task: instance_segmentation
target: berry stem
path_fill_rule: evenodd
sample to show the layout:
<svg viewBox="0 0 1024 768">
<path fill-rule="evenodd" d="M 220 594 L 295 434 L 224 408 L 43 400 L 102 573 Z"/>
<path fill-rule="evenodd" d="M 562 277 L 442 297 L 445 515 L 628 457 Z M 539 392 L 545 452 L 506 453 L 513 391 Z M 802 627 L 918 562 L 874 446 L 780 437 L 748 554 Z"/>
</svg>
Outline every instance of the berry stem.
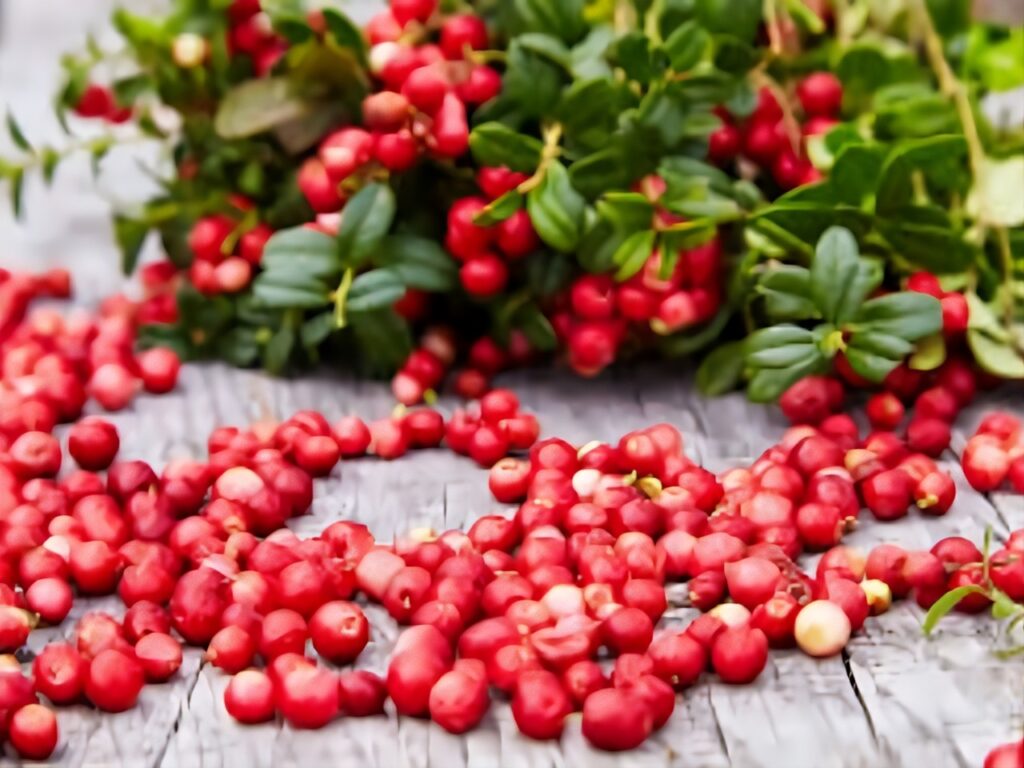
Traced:
<svg viewBox="0 0 1024 768">
<path fill-rule="evenodd" d="M 344 328 L 347 324 L 346 311 L 345 307 L 347 299 L 354 277 L 354 272 L 352 268 L 347 268 L 344 273 L 342 279 L 333 295 L 335 320 L 335 324 L 338 329 Z"/>
</svg>

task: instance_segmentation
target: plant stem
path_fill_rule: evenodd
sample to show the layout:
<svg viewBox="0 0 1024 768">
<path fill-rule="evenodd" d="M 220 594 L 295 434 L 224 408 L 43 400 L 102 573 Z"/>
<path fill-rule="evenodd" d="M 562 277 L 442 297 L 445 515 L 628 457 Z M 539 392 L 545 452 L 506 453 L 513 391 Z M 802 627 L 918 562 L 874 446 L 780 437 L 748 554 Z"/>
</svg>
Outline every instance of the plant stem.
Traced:
<svg viewBox="0 0 1024 768">
<path fill-rule="evenodd" d="M 346 327 L 347 321 L 345 307 L 347 299 L 354 277 L 354 272 L 352 268 L 347 268 L 344 273 L 341 281 L 333 296 L 334 305 L 335 323 L 336 327 L 340 329 Z"/>
<path fill-rule="evenodd" d="M 538 167 L 533 174 L 516 188 L 519 193 L 524 195 L 540 185 L 543 180 L 550 165 L 561 153 L 560 143 L 563 130 L 561 123 L 556 122 L 545 126 L 542 130 L 544 145 Z"/>
<path fill-rule="evenodd" d="M 764 8 L 765 21 L 770 44 L 770 49 L 773 56 L 781 56 L 783 52 L 783 46 L 779 28 L 779 15 L 776 0 L 764 0 L 763 4 Z"/>
</svg>

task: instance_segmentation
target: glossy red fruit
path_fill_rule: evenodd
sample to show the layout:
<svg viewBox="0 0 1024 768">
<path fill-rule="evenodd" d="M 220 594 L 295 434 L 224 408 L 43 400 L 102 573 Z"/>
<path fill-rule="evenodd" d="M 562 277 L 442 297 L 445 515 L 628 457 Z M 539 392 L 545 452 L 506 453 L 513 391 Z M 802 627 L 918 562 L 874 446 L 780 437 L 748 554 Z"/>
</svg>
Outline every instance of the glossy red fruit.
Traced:
<svg viewBox="0 0 1024 768">
<path fill-rule="evenodd" d="M 482 19 L 470 14 L 457 14 L 447 18 L 441 27 L 440 46 L 445 58 L 452 60 L 463 60 L 467 48 L 473 50 L 482 50 L 488 47 L 488 36 L 486 27 Z"/>
<path fill-rule="evenodd" d="M 336 676 L 332 671 L 309 665 L 300 665 L 284 674 L 275 690 L 278 709 L 287 722 L 294 727 L 314 729 L 322 727 L 331 721 L 338 714 L 340 707 L 339 689 Z"/>
<path fill-rule="evenodd" d="M 217 667 L 230 674 L 236 674 L 252 665 L 257 649 L 257 644 L 251 633 L 239 625 L 226 625 L 214 635 L 207 648 L 206 658 L 213 666 Z"/>
<path fill-rule="evenodd" d="M 224 691 L 224 704 L 227 711 L 235 720 L 248 724 L 266 722 L 274 717 L 275 709 L 275 701 L 274 686 L 269 676 L 261 670 L 249 669 L 240 672 L 232 677 Z"/>
<path fill-rule="evenodd" d="M 622 751 L 636 748 L 643 743 L 653 730 L 653 714 L 637 693 L 630 689 L 609 688 L 593 692 L 583 706 L 582 734 L 596 748 L 608 751 Z"/>
<path fill-rule="evenodd" d="M 36 692 L 42 694 L 55 704 L 70 704 L 80 699 L 84 688 L 87 662 L 74 647 L 66 643 L 50 643 L 34 658 L 32 666 L 32 677 Z"/>
<path fill-rule="evenodd" d="M 753 610 L 750 620 L 751 627 L 761 630 L 765 635 L 771 647 L 780 648 L 792 646 L 794 639 L 794 629 L 796 618 L 801 606 L 794 596 L 786 592 L 778 592 L 767 601 Z"/>
<path fill-rule="evenodd" d="M 603 620 L 601 627 L 601 634 L 604 645 L 614 654 L 629 653 L 642 653 L 646 651 L 650 644 L 653 637 L 653 624 L 649 616 L 638 608 L 624 607 L 619 609 Z"/>
<path fill-rule="evenodd" d="M 797 86 L 797 96 L 805 113 L 809 116 L 834 116 L 838 113 L 842 103 L 843 93 L 842 84 L 833 73 L 821 71 L 812 73 L 804 78 Z"/>
<path fill-rule="evenodd" d="M 805 546 L 810 549 L 819 550 L 827 549 L 838 544 L 841 538 L 844 526 L 844 519 L 839 509 L 831 504 L 807 503 L 798 508 L 796 515 L 796 527 Z"/>
<path fill-rule="evenodd" d="M 147 392 L 155 394 L 163 394 L 173 390 L 177 383 L 181 362 L 179 356 L 172 349 L 157 347 L 145 351 L 136 356 L 136 362 L 143 385 Z"/>
<path fill-rule="evenodd" d="M 914 497 L 918 508 L 927 514 L 936 515 L 944 515 L 951 507 L 956 495 L 956 486 L 951 476 L 945 472 L 935 471 L 928 474 L 917 483 L 914 489 Z"/>
<path fill-rule="evenodd" d="M 384 681 L 378 676 L 366 670 L 343 671 L 337 676 L 342 708 L 345 715 L 359 717 L 376 715 L 384 713 L 384 705 L 387 698 L 387 691 Z"/>
<path fill-rule="evenodd" d="M 653 661 L 653 673 L 679 690 L 695 683 L 707 664 L 707 654 L 703 646 L 691 636 L 683 632 L 671 632 L 660 635 L 652 642 L 648 650 L 648 656 Z"/>
<path fill-rule="evenodd" d="M 826 573 L 824 577 L 819 584 L 815 594 L 816 598 L 830 601 L 840 606 L 850 622 L 851 632 L 857 632 L 863 625 L 870 611 L 865 592 L 859 584 L 844 578 L 831 574 Z"/>
<path fill-rule="evenodd" d="M 285 608 L 272 611 L 264 618 L 259 647 L 260 655 L 267 661 L 286 653 L 302 654 L 304 650 L 309 631 L 306 622 L 298 612 Z"/>
<path fill-rule="evenodd" d="M 121 712 L 133 707 L 144 684 L 144 674 L 142 666 L 136 659 L 119 650 L 109 649 L 101 652 L 90 661 L 86 673 L 84 692 L 89 701 L 101 710 L 111 712 Z"/>
<path fill-rule="evenodd" d="M 180 643 L 168 634 L 154 632 L 147 634 L 138 641 L 135 646 L 135 655 L 148 682 L 163 682 L 171 678 L 181 666 L 182 660 L 182 651 Z"/>
<path fill-rule="evenodd" d="M 41 619 L 47 623 L 55 625 L 60 623 L 69 614 L 73 601 L 73 594 L 70 586 L 64 579 L 53 577 L 46 577 L 33 582 L 24 593 L 28 609 L 39 614 Z"/>
<path fill-rule="evenodd" d="M 1008 453 L 998 444 L 992 442 L 982 441 L 975 437 L 968 441 L 962 457 L 962 468 L 969 483 L 977 490 L 981 492 L 990 492 L 998 488 L 1004 481 L 1009 473 L 1010 467 L 1010 461 Z"/>
<path fill-rule="evenodd" d="M 735 684 L 745 684 L 753 681 L 761 672 L 767 663 L 768 643 L 766 636 L 761 630 L 746 626 L 732 628 L 727 628 L 718 633 L 713 642 L 711 650 L 711 662 L 714 670 L 724 682 Z"/>
<path fill-rule="evenodd" d="M 314 647 L 321 656 L 338 665 L 348 664 L 355 660 L 369 641 L 369 624 L 361 609 L 353 603 L 342 601 L 331 601 L 321 606 L 312 616 L 309 623 L 309 631 Z"/>
<path fill-rule="evenodd" d="M 894 598 L 905 597 L 911 588 L 904 576 L 903 571 L 908 556 L 906 551 L 896 545 L 888 544 L 881 544 L 872 549 L 866 561 L 865 575 L 869 579 L 879 580 L 888 585 Z"/>
<path fill-rule="evenodd" d="M 779 397 L 779 404 L 785 416 L 794 424 L 818 424 L 834 410 L 835 404 L 830 394 L 828 381 L 825 377 L 817 376 L 806 376 L 791 386 Z"/>
<path fill-rule="evenodd" d="M 521 733 L 530 738 L 541 740 L 558 738 L 562 733 L 565 718 L 572 712 L 572 703 L 559 678 L 548 670 L 527 670 L 520 677 L 511 704 L 513 717 Z"/>
<path fill-rule="evenodd" d="M 873 429 L 883 431 L 891 431 L 896 429 L 902 421 L 905 413 L 904 405 L 897 396 L 887 391 L 871 396 L 866 405 L 866 413 Z"/>
<path fill-rule="evenodd" d="M 68 451 L 77 464 L 84 469 L 94 471 L 106 469 L 114 459 L 119 449 L 120 443 L 117 431 L 113 424 L 98 418 L 85 418 L 73 425 L 68 432 Z"/>
<path fill-rule="evenodd" d="M 897 469 L 881 471 L 863 481 L 861 489 L 865 504 L 876 518 L 883 521 L 896 519 L 906 515 L 911 502 L 912 486 L 907 474 Z"/>
<path fill-rule="evenodd" d="M 775 592 L 781 576 L 780 568 L 769 560 L 758 557 L 749 557 L 724 564 L 724 573 L 729 594 L 733 600 L 751 610 L 768 600 Z"/>
<path fill-rule="evenodd" d="M 431 689 L 429 699 L 429 712 L 431 719 L 450 733 L 459 734 L 465 733 L 478 725 L 486 713 L 490 703 L 487 678 L 484 669 L 484 664 L 476 660 L 459 660 L 453 669 L 441 676 Z"/>
<path fill-rule="evenodd" d="M 56 716 L 52 710 L 39 704 L 29 704 L 13 712 L 8 728 L 8 738 L 21 757 L 31 760 L 44 760 L 50 757 L 56 747 L 58 740 L 58 726 Z"/>
<path fill-rule="evenodd" d="M 983 768 L 1019 768 L 1024 765 L 1024 740 L 1018 741 L 1000 745 L 991 750 L 986 757 L 984 763 Z"/>
</svg>

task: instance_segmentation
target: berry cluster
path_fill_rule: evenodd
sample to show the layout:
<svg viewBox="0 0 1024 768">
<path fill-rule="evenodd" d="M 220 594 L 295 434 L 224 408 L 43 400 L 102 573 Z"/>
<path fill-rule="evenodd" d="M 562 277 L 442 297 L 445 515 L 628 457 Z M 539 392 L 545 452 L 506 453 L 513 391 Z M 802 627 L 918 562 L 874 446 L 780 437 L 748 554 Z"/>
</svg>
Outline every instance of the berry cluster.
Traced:
<svg viewBox="0 0 1024 768">
<path fill-rule="evenodd" d="M 260 0 L 232 0 L 228 12 L 229 22 L 228 41 L 229 51 L 232 56 L 244 55 L 251 60 L 253 69 L 257 76 L 266 76 L 287 50 L 287 42 L 273 31 L 271 19 L 262 9 Z M 177 41 L 173 53 L 179 66 L 195 66 L 205 55 L 205 42 L 195 47 L 183 45 L 182 39 L 191 39 L 192 36 L 181 35 Z"/>
<path fill-rule="evenodd" d="M 731 163 L 740 157 L 770 171 L 773 179 L 784 190 L 819 181 L 822 176 L 806 157 L 805 138 L 826 133 L 837 124 L 843 98 L 843 90 L 840 81 L 830 72 L 814 72 L 797 83 L 796 93 L 805 121 L 798 126 L 793 115 L 787 116 L 774 91 L 764 86 L 760 91 L 757 105 L 751 116 L 738 122 L 725 109 L 719 112 L 725 123 L 710 136 L 708 157 L 717 164 Z M 791 135 L 791 128 L 802 132 L 800 137 Z M 795 121 L 791 127 L 787 122 L 787 118 Z"/>
<path fill-rule="evenodd" d="M 78 418 L 89 396 L 107 410 L 118 410 L 127 406 L 141 387 L 152 393 L 168 392 L 175 387 L 180 363 L 174 351 L 161 348 L 135 353 L 138 314 L 144 307 L 154 312 L 154 305 L 144 302 L 140 305 L 118 295 L 105 300 L 98 315 L 81 312 L 66 317 L 50 308 L 28 309 L 32 299 L 40 297 L 67 297 L 71 290 L 69 275 L 65 270 L 55 270 L 37 277 L 0 271 L 0 352 L 2 359 L 0 379 L 0 449 L 13 451 L 18 439 L 23 439 L 22 448 L 29 456 L 37 447 L 36 440 L 25 434 L 49 433 L 56 423 Z"/>
<path fill-rule="evenodd" d="M 254 211 L 253 203 L 237 195 L 231 197 L 231 205 L 234 215 L 215 214 L 199 218 L 193 225 L 188 236 L 188 245 L 194 258 L 188 270 L 188 279 L 199 292 L 208 296 L 237 293 L 248 287 L 262 259 L 264 247 L 274 232 L 266 223 L 248 223 L 244 217 Z M 160 263 L 159 269 L 162 276 L 170 265 Z M 146 273 L 141 276 L 146 286 Z"/>
<path fill-rule="evenodd" d="M 526 210 L 520 209 L 507 218 L 492 226 L 480 226 L 473 219 L 491 202 L 524 183 L 528 177 L 505 168 L 484 168 L 477 173 L 477 184 L 487 197 L 470 196 L 456 200 L 448 211 L 445 246 L 449 252 L 461 265 L 459 274 L 462 286 L 471 297 L 486 298 L 499 294 L 506 286 L 509 275 L 509 265 L 524 258 L 537 248 L 539 241 Z"/>
<path fill-rule="evenodd" d="M 1024 427 L 1019 419 L 1007 413 L 995 412 L 986 416 L 979 425 L 975 433 L 967 442 L 962 457 L 962 467 L 968 481 L 976 489 L 982 492 L 996 491 L 1007 482 L 1016 493 L 1024 494 Z"/>
</svg>

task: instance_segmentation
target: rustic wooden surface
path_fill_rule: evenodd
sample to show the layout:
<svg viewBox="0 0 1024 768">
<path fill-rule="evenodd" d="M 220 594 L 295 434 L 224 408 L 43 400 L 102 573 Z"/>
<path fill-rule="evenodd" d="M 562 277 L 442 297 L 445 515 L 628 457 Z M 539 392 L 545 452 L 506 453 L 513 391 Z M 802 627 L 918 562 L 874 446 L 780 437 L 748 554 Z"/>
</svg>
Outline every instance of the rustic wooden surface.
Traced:
<svg viewBox="0 0 1024 768">
<path fill-rule="evenodd" d="M 769 768 L 977 768 L 992 745 L 1020 736 L 1024 722 L 1024 665 L 993 658 L 994 624 L 985 618 L 952 617 L 930 641 L 920 633 L 921 610 L 905 603 L 870 621 L 842 658 L 816 661 L 796 652 L 773 653 L 766 671 L 753 686 L 729 687 L 709 676 L 682 696 L 670 723 L 641 750 L 618 758 L 587 749 L 574 715 L 560 743 L 534 743 L 518 735 L 506 704 L 495 704 L 481 729 L 459 739 L 425 722 L 395 717 L 337 721 L 321 731 L 297 733 L 283 724 L 239 728 L 225 713 L 220 699 L 227 678 L 201 663 L 201 653 L 191 650 L 180 674 L 170 684 L 146 687 L 139 708 L 119 715 L 99 714 L 84 705 L 60 709 L 61 742 L 52 764 L 66 766 L 298 766 L 421 767 L 661 766 Z M 685 370 L 651 367 L 616 372 L 587 383 L 558 372 L 524 372 L 507 378 L 529 408 L 539 414 L 546 432 L 573 440 L 614 439 L 627 430 L 663 419 L 679 426 L 686 434 L 689 453 L 714 470 L 749 461 L 778 437 L 784 425 L 776 411 L 747 404 L 739 395 L 706 402 L 695 394 Z M 128 411 L 112 416 L 123 436 L 123 455 L 144 458 L 158 466 L 173 457 L 202 455 L 204 435 L 217 424 L 241 424 L 268 414 L 282 418 L 298 408 L 317 408 L 332 418 L 349 413 L 382 416 L 392 405 L 386 386 L 328 374 L 287 381 L 213 364 L 186 367 L 179 388 L 167 397 L 141 397 Z M 315 534 L 333 519 L 350 518 L 369 523 L 381 538 L 414 526 L 458 527 L 496 508 L 486 489 L 486 474 L 444 451 L 426 451 L 393 464 L 370 460 L 346 463 L 329 478 L 318 482 L 312 514 L 292 522 L 299 534 Z M 63 167 L 53 191 L 32 182 L 26 194 L 27 219 L 19 226 L 0 212 L 0 266 L 68 265 L 74 273 L 80 302 L 90 303 L 121 284 L 106 217 L 107 208 L 82 161 Z M 110 1 L 17 0 L 5 4 L 0 35 L 0 99 L 14 109 L 32 136 L 57 137 L 58 131 L 47 102 L 58 77 L 57 54 L 76 45 L 87 28 L 102 32 Z M 938 520 L 915 515 L 888 526 L 868 521 L 846 541 L 865 548 L 885 540 L 923 549 L 945 535 L 961 534 L 979 542 L 986 524 L 999 536 L 1024 525 L 1024 499 L 999 493 L 985 499 L 967 487 L 951 453 L 945 463 L 959 482 L 959 499 L 950 514 Z M 121 203 L 142 197 L 148 185 L 132 159 L 114 157 L 98 186 L 103 195 Z M 382 672 L 397 629 L 383 611 L 370 606 L 374 640 L 358 661 L 360 666 Z M 998 405 L 1024 413 L 1024 398 L 1019 388 L 989 396 L 963 416 L 953 449 L 958 451 L 984 409 Z M 32 634 L 32 648 L 69 631 L 75 617 L 89 609 L 121 610 L 116 600 L 76 601 L 74 613 L 61 628 Z M 675 607 L 664 617 L 663 626 L 683 626 L 694 616 L 691 608 Z M 8 746 L 2 765 L 17 764 Z"/>
</svg>

